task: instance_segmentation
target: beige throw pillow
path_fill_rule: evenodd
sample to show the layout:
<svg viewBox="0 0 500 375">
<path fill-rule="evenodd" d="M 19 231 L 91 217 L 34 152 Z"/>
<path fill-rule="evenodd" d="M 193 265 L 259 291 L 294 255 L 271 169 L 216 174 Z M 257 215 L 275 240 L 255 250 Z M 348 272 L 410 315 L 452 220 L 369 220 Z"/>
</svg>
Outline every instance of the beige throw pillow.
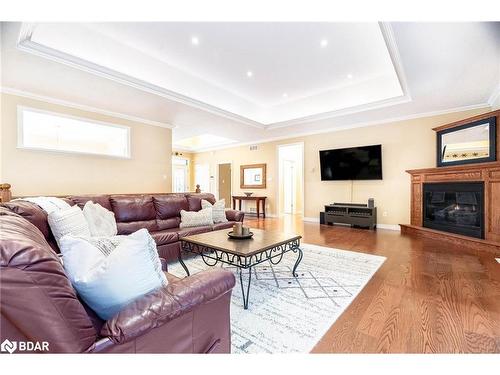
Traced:
<svg viewBox="0 0 500 375">
<path fill-rule="evenodd" d="M 182 210 L 180 211 L 181 219 L 180 228 L 196 227 L 201 226 L 213 225 L 212 212 L 212 207 L 206 208 L 199 211 L 188 211 Z"/>
<path fill-rule="evenodd" d="M 201 203 L 202 209 L 211 208 L 212 208 L 212 214 L 213 222 L 216 223 L 221 223 L 228 222 L 225 211 L 225 199 L 220 199 L 222 200 L 217 201 L 212 205 L 209 201 L 205 200 L 201 200 Z"/>
<path fill-rule="evenodd" d="M 91 236 L 89 227 L 81 209 L 77 205 L 64 209 L 54 211 L 48 214 L 48 222 L 52 232 L 58 244 L 61 238 L 66 235 L 89 237 Z"/>
<path fill-rule="evenodd" d="M 114 213 L 101 206 L 100 204 L 89 201 L 87 201 L 83 209 L 83 214 L 88 224 L 90 231 L 92 237 L 111 237 L 117 235 L 117 226 Z"/>
</svg>

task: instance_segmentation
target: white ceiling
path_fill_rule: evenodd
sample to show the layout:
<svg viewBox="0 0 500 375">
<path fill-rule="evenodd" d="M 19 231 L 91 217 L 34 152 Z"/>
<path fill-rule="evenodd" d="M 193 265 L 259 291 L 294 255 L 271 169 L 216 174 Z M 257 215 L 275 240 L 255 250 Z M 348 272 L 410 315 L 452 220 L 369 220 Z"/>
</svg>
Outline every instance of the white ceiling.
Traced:
<svg viewBox="0 0 500 375">
<path fill-rule="evenodd" d="M 364 105 L 404 96 L 380 26 L 376 23 L 120 23 L 77 24 L 46 23 L 34 25 L 29 41 L 96 65 L 96 69 L 104 67 L 193 100 L 242 117 L 262 126 L 275 124 L 328 112 Z"/>
<path fill-rule="evenodd" d="M 459 23 L 455 24 L 397 23 L 388 24 L 364 23 L 120 23 L 94 24 L 38 24 L 34 29 L 22 29 L 20 23 L 3 23 L 2 28 L 2 86 L 13 89 L 78 103 L 174 126 L 174 143 L 203 134 L 223 136 L 238 142 L 257 142 L 267 139 L 378 123 L 390 119 L 417 116 L 421 114 L 486 106 L 500 87 L 500 23 Z M 29 32 L 21 35 L 21 46 L 16 45 L 22 30 Z M 191 37 L 198 37 L 198 45 L 192 45 Z M 327 46 L 321 47 L 321 40 L 328 40 Z M 252 78 L 245 74 L 252 70 Z"/>
</svg>

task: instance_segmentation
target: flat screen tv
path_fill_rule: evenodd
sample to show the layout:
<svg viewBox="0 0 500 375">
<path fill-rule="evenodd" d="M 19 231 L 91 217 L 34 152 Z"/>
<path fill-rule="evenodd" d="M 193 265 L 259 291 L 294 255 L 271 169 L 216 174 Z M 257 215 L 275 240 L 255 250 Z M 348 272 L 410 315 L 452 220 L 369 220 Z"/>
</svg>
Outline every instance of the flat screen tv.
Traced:
<svg viewBox="0 0 500 375">
<path fill-rule="evenodd" d="M 382 149 L 381 145 L 373 145 L 371 146 L 365 146 L 349 148 L 326 150 L 320 151 L 321 181 L 343 180 L 382 180 Z"/>
</svg>

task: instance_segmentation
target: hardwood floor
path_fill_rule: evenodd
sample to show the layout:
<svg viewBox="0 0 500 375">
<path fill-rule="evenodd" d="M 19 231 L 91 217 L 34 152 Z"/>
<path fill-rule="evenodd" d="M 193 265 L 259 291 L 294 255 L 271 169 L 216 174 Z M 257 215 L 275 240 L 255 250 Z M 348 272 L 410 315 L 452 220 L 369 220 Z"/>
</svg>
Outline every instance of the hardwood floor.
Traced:
<svg viewBox="0 0 500 375">
<path fill-rule="evenodd" d="M 496 262 L 494 254 L 463 249 L 438 240 L 430 240 L 402 235 L 397 231 L 382 230 L 372 231 L 338 226 L 334 227 L 304 222 L 300 218 L 286 217 L 280 219 L 270 218 L 264 219 L 247 218 L 244 223 L 252 227 L 266 229 L 280 229 L 295 232 L 303 236 L 302 242 L 386 256 L 387 260 L 356 298 L 313 349 L 314 353 L 346 352 L 351 353 L 500 353 L 500 264 Z"/>
</svg>

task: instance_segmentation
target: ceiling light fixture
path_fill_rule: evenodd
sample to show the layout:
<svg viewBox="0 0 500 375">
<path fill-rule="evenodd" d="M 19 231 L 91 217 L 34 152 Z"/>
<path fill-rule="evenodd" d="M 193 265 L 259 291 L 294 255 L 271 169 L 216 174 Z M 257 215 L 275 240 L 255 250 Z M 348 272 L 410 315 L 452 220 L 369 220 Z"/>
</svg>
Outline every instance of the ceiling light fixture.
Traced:
<svg viewBox="0 0 500 375">
<path fill-rule="evenodd" d="M 352 74 L 348 74 L 347 77 L 348 79 L 352 79 L 353 77 L 353 75 Z"/>
<path fill-rule="evenodd" d="M 283 93 L 283 96 L 284 98 L 288 98 L 288 94 L 287 93 Z"/>
<path fill-rule="evenodd" d="M 191 39 L 191 43 L 194 45 L 199 45 L 199 38 L 195 36 L 194 35 Z"/>
<path fill-rule="evenodd" d="M 246 77 L 250 77 L 249 78 L 253 76 L 253 72 L 251 71 L 247 71 L 246 75 L 248 76 Z"/>
<path fill-rule="evenodd" d="M 328 40 L 326 39 L 322 39 L 320 43 L 320 45 L 323 49 L 324 48 L 328 45 Z"/>
</svg>

